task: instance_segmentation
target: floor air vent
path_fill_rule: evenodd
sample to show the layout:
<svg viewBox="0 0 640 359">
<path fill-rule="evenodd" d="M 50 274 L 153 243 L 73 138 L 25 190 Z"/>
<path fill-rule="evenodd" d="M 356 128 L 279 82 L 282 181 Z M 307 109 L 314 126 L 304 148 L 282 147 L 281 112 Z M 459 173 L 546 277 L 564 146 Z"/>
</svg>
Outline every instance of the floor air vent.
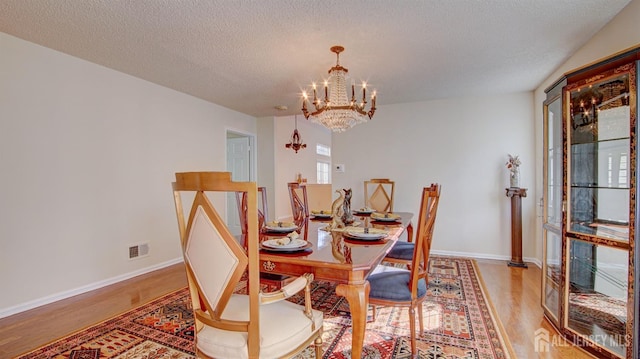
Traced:
<svg viewBox="0 0 640 359">
<path fill-rule="evenodd" d="M 147 256 L 149 253 L 149 245 L 146 243 L 142 244 L 138 244 L 129 246 L 129 259 L 133 259 Z"/>
</svg>

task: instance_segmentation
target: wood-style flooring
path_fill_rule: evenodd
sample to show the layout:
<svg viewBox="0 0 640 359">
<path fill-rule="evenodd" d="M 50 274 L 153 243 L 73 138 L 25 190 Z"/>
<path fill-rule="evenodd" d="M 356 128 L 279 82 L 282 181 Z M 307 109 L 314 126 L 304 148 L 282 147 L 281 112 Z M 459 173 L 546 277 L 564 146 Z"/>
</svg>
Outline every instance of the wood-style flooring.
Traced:
<svg viewBox="0 0 640 359">
<path fill-rule="evenodd" d="M 12 358 L 76 331 L 111 317 L 187 285 L 183 264 L 178 264 L 116 284 L 5 318 L 0 319 L 0 358 Z M 568 345 L 556 347 L 552 346 L 548 353 L 536 353 L 534 349 L 534 332 L 540 328 L 546 328 L 553 337 L 555 331 L 544 318 L 540 303 L 540 290 L 541 270 L 531 263 L 528 269 L 507 267 L 506 262 L 499 261 L 477 260 L 479 270 L 486 286 L 487 293 L 506 331 L 517 358 L 592 358 L 587 353 Z"/>
</svg>

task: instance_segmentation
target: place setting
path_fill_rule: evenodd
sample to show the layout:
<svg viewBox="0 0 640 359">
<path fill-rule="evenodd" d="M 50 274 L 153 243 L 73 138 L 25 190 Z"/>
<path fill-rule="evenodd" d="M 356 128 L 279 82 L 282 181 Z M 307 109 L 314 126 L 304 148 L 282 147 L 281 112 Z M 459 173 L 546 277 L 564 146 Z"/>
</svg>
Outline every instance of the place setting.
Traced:
<svg viewBox="0 0 640 359">
<path fill-rule="evenodd" d="M 296 224 L 292 222 L 271 221 L 266 223 L 262 231 L 266 233 L 289 233 L 294 231 L 298 229 L 298 226 L 294 225 Z"/>
<path fill-rule="evenodd" d="M 376 211 L 372 208 L 368 207 L 364 207 L 357 209 L 353 210 L 353 214 L 361 216 L 370 215 Z"/>
<path fill-rule="evenodd" d="M 269 238 L 265 240 L 260 243 L 260 248 L 265 251 L 292 254 L 292 253 L 307 252 L 311 250 L 312 244 L 304 239 L 300 237 L 298 233 L 294 231 L 290 233 L 286 236 Z"/>
<path fill-rule="evenodd" d="M 401 216 L 393 213 L 384 212 L 386 213 L 377 212 L 373 212 L 370 216 L 371 220 L 375 222 L 385 222 L 385 224 L 395 224 L 400 222 L 401 220 Z"/>
<path fill-rule="evenodd" d="M 330 220 L 332 217 L 332 211 L 330 210 L 311 210 L 311 213 L 312 219 L 317 220 Z"/>
<path fill-rule="evenodd" d="M 389 231 L 383 229 L 368 227 L 346 227 L 342 232 L 342 236 L 348 241 L 359 243 L 366 242 L 380 242 L 384 240 L 388 235 Z"/>
</svg>

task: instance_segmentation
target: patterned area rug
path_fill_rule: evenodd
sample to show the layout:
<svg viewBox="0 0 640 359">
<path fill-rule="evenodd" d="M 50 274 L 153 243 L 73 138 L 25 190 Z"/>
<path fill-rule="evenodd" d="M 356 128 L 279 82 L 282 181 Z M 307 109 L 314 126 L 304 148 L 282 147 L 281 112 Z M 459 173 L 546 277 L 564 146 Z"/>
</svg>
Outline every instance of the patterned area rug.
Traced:
<svg viewBox="0 0 640 359">
<path fill-rule="evenodd" d="M 514 358 L 510 345 L 483 289 L 482 281 L 473 260 L 458 258 L 433 256 L 430 261 L 429 299 L 423 306 L 425 332 L 417 338 L 418 358 L 441 359 L 475 359 Z M 193 319 L 188 290 L 185 288 L 111 319 L 71 335 L 19 357 L 20 359 L 43 358 L 95 359 L 102 358 L 192 358 L 194 354 L 193 337 Z M 411 357 L 407 308 L 378 307 L 376 321 L 368 320 L 363 358 L 393 358 L 402 359 Z M 347 300 L 335 295 L 334 285 L 327 282 L 316 281 L 312 292 L 314 307 L 325 312 L 324 336 L 324 359 L 351 358 L 351 323 Z M 313 358 L 312 349 L 308 348 L 295 359 Z M 291 301 L 301 301 L 302 297 L 292 297 Z"/>
</svg>

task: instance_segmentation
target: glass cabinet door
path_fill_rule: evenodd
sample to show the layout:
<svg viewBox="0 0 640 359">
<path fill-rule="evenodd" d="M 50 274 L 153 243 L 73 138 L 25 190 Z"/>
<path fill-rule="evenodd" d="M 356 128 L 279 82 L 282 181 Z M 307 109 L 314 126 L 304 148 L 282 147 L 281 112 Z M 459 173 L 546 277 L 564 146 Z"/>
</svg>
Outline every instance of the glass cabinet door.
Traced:
<svg viewBox="0 0 640 359">
<path fill-rule="evenodd" d="M 570 238 L 568 254 L 569 271 L 567 291 L 568 316 L 567 328 L 599 346 L 603 347 L 617 356 L 624 357 L 626 353 L 626 346 L 625 337 L 627 320 L 628 260 L 628 251 Z"/>
<path fill-rule="evenodd" d="M 590 235 L 628 242 L 630 178 L 629 168 L 630 156 L 630 78 L 628 72 L 601 79 L 570 90 L 568 94 L 568 114 L 567 129 L 569 136 L 568 160 L 569 168 L 568 177 L 569 219 L 568 228 L 570 232 Z"/>
<path fill-rule="evenodd" d="M 548 99 L 545 103 L 544 111 L 544 136 L 545 140 L 544 147 L 544 173 L 543 246 L 542 305 L 549 319 L 558 326 L 561 292 L 562 230 L 562 194 L 563 178 L 562 105 L 561 93 L 559 89 L 563 84 L 558 84 L 555 89 L 548 92 Z"/>
<path fill-rule="evenodd" d="M 633 322 L 633 317 L 629 317 L 629 304 L 633 297 L 629 292 L 629 269 L 634 267 L 628 252 L 635 241 L 630 229 L 635 229 L 634 217 L 635 209 L 635 185 L 632 181 L 635 157 L 634 151 L 636 104 L 636 75 L 635 64 L 628 64 L 606 70 L 566 86 L 563 94 L 566 140 L 565 201 L 567 201 L 564 228 L 564 268 L 562 326 L 570 336 L 598 349 L 599 356 L 613 358 L 628 358 L 627 334 Z"/>
</svg>

